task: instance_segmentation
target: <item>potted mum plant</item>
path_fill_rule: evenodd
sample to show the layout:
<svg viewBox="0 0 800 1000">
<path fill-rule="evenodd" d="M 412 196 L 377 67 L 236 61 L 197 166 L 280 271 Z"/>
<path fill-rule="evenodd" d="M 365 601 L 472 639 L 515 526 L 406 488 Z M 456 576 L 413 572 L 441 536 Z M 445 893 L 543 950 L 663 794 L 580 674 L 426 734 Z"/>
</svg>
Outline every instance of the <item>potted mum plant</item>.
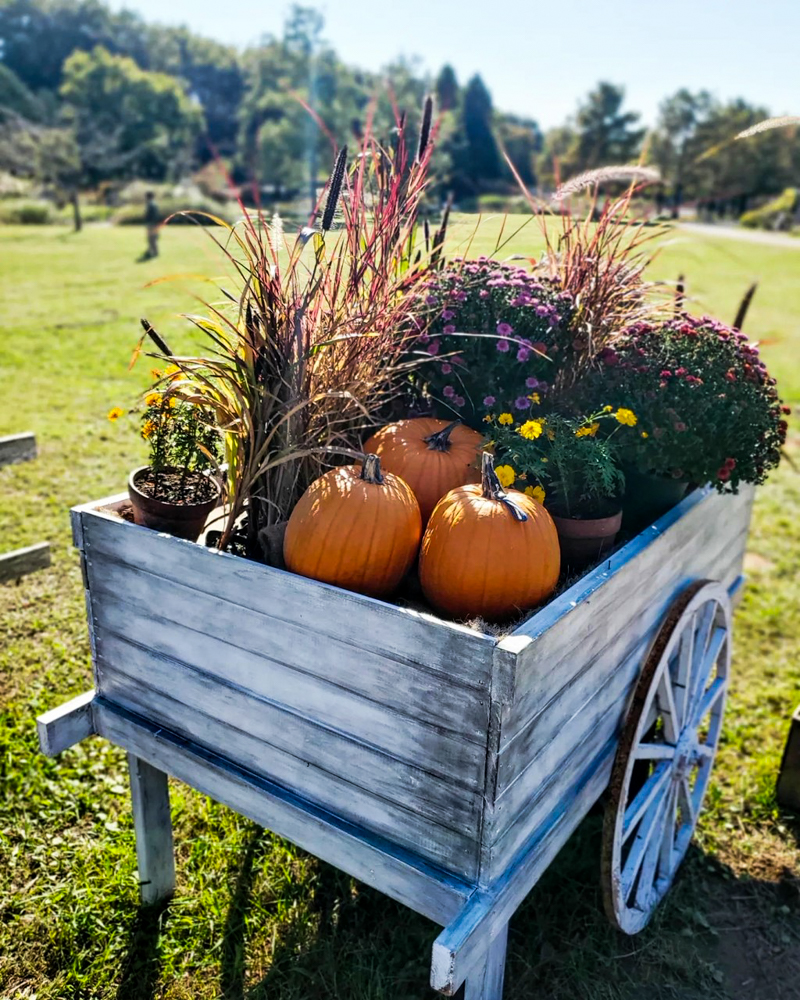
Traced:
<svg viewBox="0 0 800 1000">
<path fill-rule="evenodd" d="M 482 417 L 487 407 L 527 410 L 531 392 L 546 393 L 554 378 L 569 330 L 573 307 L 572 296 L 548 277 L 539 277 L 522 268 L 481 257 L 476 260 L 455 259 L 452 265 L 429 276 L 417 292 L 420 303 L 419 321 L 424 329 L 413 346 L 415 356 L 430 357 L 417 370 L 417 379 L 425 385 L 442 417 L 456 415 L 466 424 L 480 430 Z"/>
<path fill-rule="evenodd" d="M 162 390 L 153 389 L 145 397 L 141 414 L 140 433 L 151 449 L 149 463 L 132 471 L 128 481 L 128 491 L 135 523 L 182 538 L 197 540 L 211 511 L 220 502 L 221 490 L 219 482 L 207 472 L 215 467 L 219 436 L 208 409 L 181 397 L 173 381 L 168 381 Z M 168 378 L 180 374 L 176 371 L 166 373 Z"/>
<path fill-rule="evenodd" d="M 607 407 L 583 417 L 573 417 L 554 413 L 539 417 L 529 415 L 516 420 L 507 412 L 491 418 L 493 439 L 500 464 L 496 471 L 505 486 L 514 483 L 545 504 L 557 528 L 564 562 L 575 568 L 594 562 L 612 547 L 621 526 L 625 480 L 618 461 L 617 432 L 626 426 L 635 426 L 636 418 L 631 410 Z"/>
<path fill-rule="evenodd" d="M 605 398 L 619 405 L 630 405 L 639 416 L 638 432 L 621 443 L 627 478 L 626 518 L 637 524 L 649 523 L 680 500 L 690 483 L 700 486 L 711 483 L 721 492 L 736 492 L 741 482 L 761 484 L 779 461 L 787 425 L 775 382 L 745 335 L 711 318 L 681 315 L 660 326 L 644 323 L 630 327 L 616 344 L 600 353 L 595 369 L 583 382 L 581 392 L 589 399 Z"/>
</svg>

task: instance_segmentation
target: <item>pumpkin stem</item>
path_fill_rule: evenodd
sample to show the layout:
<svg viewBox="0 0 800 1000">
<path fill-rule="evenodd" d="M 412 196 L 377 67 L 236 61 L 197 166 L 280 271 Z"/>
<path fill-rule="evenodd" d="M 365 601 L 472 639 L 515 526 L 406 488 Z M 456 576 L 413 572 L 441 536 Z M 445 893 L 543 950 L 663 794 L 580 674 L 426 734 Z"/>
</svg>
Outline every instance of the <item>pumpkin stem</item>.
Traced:
<svg viewBox="0 0 800 1000">
<path fill-rule="evenodd" d="M 365 454 L 362 466 L 361 479 L 372 484 L 382 484 L 384 480 L 381 469 L 379 456 L 375 454 Z"/>
<path fill-rule="evenodd" d="M 523 522 L 528 520 L 526 513 L 513 502 L 504 491 L 495 472 L 493 457 L 489 452 L 482 452 L 482 491 L 484 498 L 495 500 L 504 504 L 510 511 L 517 521 Z"/>
<path fill-rule="evenodd" d="M 444 452 L 448 451 L 451 445 L 449 439 L 451 432 L 461 423 L 460 419 L 456 419 L 446 427 L 441 430 L 430 435 L 424 439 L 429 449 Z"/>
</svg>

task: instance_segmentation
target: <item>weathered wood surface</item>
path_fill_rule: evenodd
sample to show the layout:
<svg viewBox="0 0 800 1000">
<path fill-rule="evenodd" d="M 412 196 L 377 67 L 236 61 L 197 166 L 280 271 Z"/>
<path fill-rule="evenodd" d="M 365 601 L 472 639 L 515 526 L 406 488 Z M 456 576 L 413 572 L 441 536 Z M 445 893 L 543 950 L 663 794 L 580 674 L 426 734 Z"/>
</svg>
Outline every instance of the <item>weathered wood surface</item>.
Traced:
<svg viewBox="0 0 800 1000">
<path fill-rule="evenodd" d="M 328 862 L 442 925 L 454 919 L 474 890 L 472 886 L 429 865 L 421 858 L 395 848 L 384 840 L 326 811 L 310 805 L 279 785 L 253 774 L 230 761 L 137 716 L 98 696 L 93 704 L 96 730 L 100 735 L 161 771 L 169 774 Z"/>
<path fill-rule="evenodd" d="M 736 498 L 704 495 L 689 498 L 668 518 L 668 528 L 649 529 L 591 574 L 541 612 L 499 646 L 516 651 L 514 702 L 503 723 L 491 823 L 485 826 L 481 882 L 491 882 L 505 870 L 561 796 L 565 785 L 576 777 L 574 768 L 608 766 L 599 752 L 619 732 L 631 692 L 648 647 L 675 595 L 694 579 L 711 578 L 735 587 L 741 572 L 752 501 L 752 490 Z"/>
<path fill-rule="evenodd" d="M 141 902 L 146 905 L 155 905 L 171 897 L 175 887 L 175 869 L 171 817 L 167 774 L 150 765 L 147 761 L 129 753 L 128 762 Z"/>
<path fill-rule="evenodd" d="M 27 432 L 13 435 L 0 437 L 0 467 L 32 460 L 36 458 L 37 451 L 34 433 Z"/>
<path fill-rule="evenodd" d="M 465 1000 L 502 1000 L 508 935 L 508 925 L 506 925 L 489 945 L 483 959 L 468 977 L 459 995 Z"/>
<path fill-rule="evenodd" d="M 17 580 L 26 575 L 51 566 L 51 556 L 49 543 L 42 542 L 27 547 L 0 554 L 0 583 L 4 583 Z"/>
<path fill-rule="evenodd" d="M 66 703 L 39 716 L 36 721 L 40 748 L 43 754 L 51 757 L 80 742 L 95 732 L 92 711 L 92 705 L 95 695 L 94 688 Z"/>
<path fill-rule="evenodd" d="M 781 806 L 795 810 L 800 810 L 800 706 L 793 713 L 780 768 L 776 789 L 777 801 Z"/>
<path fill-rule="evenodd" d="M 283 784 L 318 805 L 329 808 L 464 878 L 476 878 L 483 804 L 493 645 L 488 639 L 391 606 L 157 534 L 99 515 L 86 515 L 77 529 L 85 562 L 98 691 L 113 700 Z"/>
</svg>

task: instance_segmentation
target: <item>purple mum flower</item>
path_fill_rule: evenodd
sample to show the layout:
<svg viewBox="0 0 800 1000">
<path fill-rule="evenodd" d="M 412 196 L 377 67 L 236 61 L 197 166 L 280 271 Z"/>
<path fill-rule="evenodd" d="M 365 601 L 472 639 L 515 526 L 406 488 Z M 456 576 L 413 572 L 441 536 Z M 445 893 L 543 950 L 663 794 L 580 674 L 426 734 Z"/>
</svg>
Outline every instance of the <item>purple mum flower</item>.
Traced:
<svg viewBox="0 0 800 1000">
<path fill-rule="evenodd" d="M 443 327 L 443 334 L 452 334 L 456 332 L 456 328 L 454 324 L 449 324 Z"/>
<path fill-rule="evenodd" d="M 513 333 L 513 328 L 510 324 L 503 322 L 499 322 L 497 325 L 497 332 L 499 336 L 503 337 L 507 337 Z"/>
<path fill-rule="evenodd" d="M 538 378 L 531 376 L 526 379 L 526 387 L 530 389 L 534 389 L 538 388 L 540 384 Z"/>
<path fill-rule="evenodd" d="M 479 292 L 479 298 L 484 299 L 488 298 L 490 293 L 486 290 L 484 289 Z"/>
<path fill-rule="evenodd" d="M 483 400 L 483 405 L 487 407 L 494 406 L 496 402 L 496 398 L 488 394 Z"/>
<path fill-rule="evenodd" d="M 438 300 L 437 296 L 433 295 L 428 295 L 425 300 L 428 305 L 438 305 Z"/>
<path fill-rule="evenodd" d="M 446 362 L 442 364 L 441 369 L 442 374 L 450 374 L 452 371 L 452 365 Z"/>
<path fill-rule="evenodd" d="M 441 318 L 445 320 L 450 320 L 454 318 L 455 314 L 452 310 L 448 309 L 444 309 L 441 314 Z"/>
<path fill-rule="evenodd" d="M 455 390 L 453 386 L 448 385 L 443 388 L 443 395 L 448 398 L 455 396 Z"/>
<path fill-rule="evenodd" d="M 460 408 L 464 406 L 466 401 L 465 401 L 464 397 L 460 396 L 456 396 L 451 400 L 455 406 Z"/>
<path fill-rule="evenodd" d="M 530 405 L 530 401 L 527 396 L 520 396 L 515 400 L 514 407 L 519 410 L 524 410 L 528 409 Z"/>
<path fill-rule="evenodd" d="M 496 347 L 497 351 L 504 353 L 508 352 L 510 350 L 510 346 L 509 341 L 504 339 L 497 340 Z"/>
<path fill-rule="evenodd" d="M 427 349 L 427 353 L 432 356 L 434 356 L 438 354 L 440 348 L 440 344 L 438 340 L 432 340 Z"/>
<path fill-rule="evenodd" d="M 525 362 L 529 359 L 531 354 L 530 350 L 522 346 L 517 353 L 517 360 L 521 363 Z"/>
</svg>

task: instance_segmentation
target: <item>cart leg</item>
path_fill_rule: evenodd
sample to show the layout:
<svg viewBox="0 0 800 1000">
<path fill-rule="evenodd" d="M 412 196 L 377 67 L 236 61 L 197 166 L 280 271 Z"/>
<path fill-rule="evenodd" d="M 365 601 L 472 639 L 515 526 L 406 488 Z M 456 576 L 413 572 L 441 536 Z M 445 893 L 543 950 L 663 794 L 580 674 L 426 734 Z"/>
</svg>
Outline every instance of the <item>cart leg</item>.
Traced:
<svg viewBox="0 0 800 1000">
<path fill-rule="evenodd" d="M 174 892 L 175 874 L 172 832 L 167 775 L 133 754 L 128 754 L 130 781 L 141 899 L 142 905 L 154 905 L 169 897 Z"/>
<path fill-rule="evenodd" d="M 460 996 L 465 1000 L 502 1000 L 508 931 L 507 923 L 490 944 L 483 959 L 468 976 L 460 992 Z"/>
</svg>

